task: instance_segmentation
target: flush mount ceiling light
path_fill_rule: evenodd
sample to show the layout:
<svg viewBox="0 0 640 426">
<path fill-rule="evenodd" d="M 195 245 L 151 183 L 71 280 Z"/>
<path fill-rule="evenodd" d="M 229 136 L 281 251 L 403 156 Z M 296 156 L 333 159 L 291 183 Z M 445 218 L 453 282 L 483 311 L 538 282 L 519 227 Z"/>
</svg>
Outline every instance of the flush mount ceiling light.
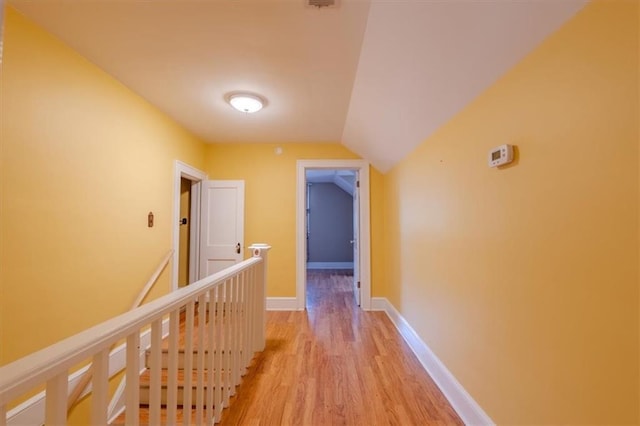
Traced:
<svg viewBox="0 0 640 426">
<path fill-rule="evenodd" d="M 234 93 L 228 97 L 228 101 L 232 107 L 241 112 L 248 113 L 254 113 L 258 111 L 263 108 L 264 103 L 263 99 L 256 95 L 244 93 Z"/>
</svg>

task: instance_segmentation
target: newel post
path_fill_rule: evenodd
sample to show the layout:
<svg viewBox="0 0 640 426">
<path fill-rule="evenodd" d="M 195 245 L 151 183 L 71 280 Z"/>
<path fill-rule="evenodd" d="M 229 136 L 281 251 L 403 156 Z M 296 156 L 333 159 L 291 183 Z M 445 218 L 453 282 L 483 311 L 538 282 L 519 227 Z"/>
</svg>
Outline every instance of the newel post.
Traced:
<svg viewBox="0 0 640 426">
<path fill-rule="evenodd" d="M 257 282 L 257 286 L 256 290 L 257 294 L 257 303 L 256 310 L 257 314 L 255 332 L 253 343 L 254 342 L 254 351 L 261 351 L 265 349 L 266 335 L 266 293 L 267 279 L 268 251 L 272 248 L 268 244 L 254 243 L 249 247 L 252 251 L 253 257 L 261 257 L 263 260 L 261 267 L 261 271 L 256 278 Z"/>
</svg>

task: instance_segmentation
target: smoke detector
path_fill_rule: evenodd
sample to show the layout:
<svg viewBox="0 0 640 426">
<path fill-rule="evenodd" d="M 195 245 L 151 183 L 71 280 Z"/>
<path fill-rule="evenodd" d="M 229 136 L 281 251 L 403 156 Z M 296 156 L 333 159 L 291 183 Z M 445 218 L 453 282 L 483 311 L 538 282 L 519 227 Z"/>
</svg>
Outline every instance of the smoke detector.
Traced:
<svg viewBox="0 0 640 426">
<path fill-rule="evenodd" d="M 307 6 L 312 7 L 322 8 L 325 7 L 336 7 L 338 2 L 338 0 L 305 0 Z"/>
</svg>

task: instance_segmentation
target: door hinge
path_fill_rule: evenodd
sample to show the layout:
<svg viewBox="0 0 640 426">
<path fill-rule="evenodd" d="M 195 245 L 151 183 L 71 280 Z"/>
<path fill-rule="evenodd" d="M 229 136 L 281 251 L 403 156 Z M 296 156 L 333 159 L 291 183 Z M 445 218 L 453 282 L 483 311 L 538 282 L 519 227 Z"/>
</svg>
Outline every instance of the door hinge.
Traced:
<svg viewBox="0 0 640 426">
<path fill-rule="evenodd" d="M 359 188 L 360 186 L 360 182 L 358 181 L 360 180 L 356 181 L 356 187 Z"/>
<path fill-rule="evenodd" d="M 357 288 L 360 289 L 361 285 L 360 281 L 358 281 L 357 284 Z"/>
</svg>

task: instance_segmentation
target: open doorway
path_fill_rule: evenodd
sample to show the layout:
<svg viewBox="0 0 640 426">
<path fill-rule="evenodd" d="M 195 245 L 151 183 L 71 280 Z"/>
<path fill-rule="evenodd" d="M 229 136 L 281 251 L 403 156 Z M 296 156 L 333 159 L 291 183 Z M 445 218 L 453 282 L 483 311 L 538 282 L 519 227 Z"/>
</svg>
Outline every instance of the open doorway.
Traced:
<svg viewBox="0 0 640 426">
<path fill-rule="evenodd" d="M 192 181 L 181 176 L 180 181 L 180 204 L 179 227 L 179 251 L 178 274 L 178 288 L 183 287 L 191 283 L 190 276 L 190 267 L 189 263 L 191 256 L 190 240 L 191 240 L 190 230 L 192 225 L 191 220 Z"/>
<path fill-rule="evenodd" d="M 354 302 L 366 310 L 370 309 L 369 182 L 369 164 L 362 160 L 298 160 L 297 195 L 297 248 L 296 271 L 297 277 L 296 304 L 298 309 L 306 309 L 308 276 L 307 271 L 332 271 L 336 277 L 348 275 L 354 298 Z M 313 219 L 314 210 L 318 213 L 319 223 Z M 339 278 L 343 285 L 346 280 Z"/>
<path fill-rule="evenodd" d="M 196 281 L 199 276 L 201 213 L 201 200 L 202 182 L 206 180 L 206 174 L 199 170 L 176 159 L 174 173 L 173 254 L 171 284 L 172 291 Z"/>
<path fill-rule="evenodd" d="M 356 232 L 358 224 L 357 206 L 353 206 L 357 190 L 357 170 L 347 169 L 307 169 L 305 174 L 306 182 L 306 276 L 307 281 L 306 292 L 306 307 L 310 308 L 323 302 L 321 298 L 341 294 L 345 295 L 345 301 L 359 305 L 359 292 L 354 286 L 354 266 L 357 262 L 353 261 L 358 257 Z"/>
</svg>

